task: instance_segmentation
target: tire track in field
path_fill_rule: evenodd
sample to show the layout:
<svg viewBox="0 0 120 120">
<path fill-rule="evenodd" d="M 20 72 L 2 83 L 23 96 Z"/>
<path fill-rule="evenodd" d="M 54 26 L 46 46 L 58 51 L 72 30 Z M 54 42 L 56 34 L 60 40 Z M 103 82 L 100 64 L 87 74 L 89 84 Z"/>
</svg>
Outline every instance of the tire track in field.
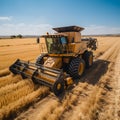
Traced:
<svg viewBox="0 0 120 120">
<path fill-rule="evenodd" d="M 100 112 L 98 117 L 100 117 L 98 118 L 104 120 L 108 119 L 113 120 L 113 119 L 115 120 L 119 120 L 120 116 L 120 82 L 119 84 L 120 79 L 119 74 L 120 76 L 120 70 L 119 72 L 120 68 L 119 70 L 120 64 L 120 48 L 119 51 L 116 53 L 118 54 L 117 58 L 115 62 L 115 66 L 113 68 L 113 75 L 111 75 L 112 80 L 111 78 L 109 84 L 109 86 L 113 87 L 112 88 L 112 91 L 106 94 L 106 96 L 108 104 L 105 106 L 104 107 L 104 111 L 102 111 Z"/>
<path fill-rule="evenodd" d="M 119 49 L 119 54 L 116 61 L 115 70 L 115 80 L 116 78 L 115 84 L 116 88 L 115 89 L 115 95 L 116 93 L 115 98 L 115 120 L 118 120 L 120 117 L 120 51 Z"/>
</svg>

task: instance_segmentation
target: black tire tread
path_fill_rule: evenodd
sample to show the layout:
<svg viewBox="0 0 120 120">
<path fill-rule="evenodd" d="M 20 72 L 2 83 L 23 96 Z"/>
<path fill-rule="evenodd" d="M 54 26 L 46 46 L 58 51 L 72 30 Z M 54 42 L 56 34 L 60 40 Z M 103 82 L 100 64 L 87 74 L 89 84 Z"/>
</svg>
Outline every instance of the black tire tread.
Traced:
<svg viewBox="0 0 120 120">
<path fill-rule="evenodd" d="M 84 62 L 85 60 L 86 68 L 92 67 L 91 66 L 90 64 L 89 66 L 89 56 L 92 55 L 93 57 L 93 52 L 91 51 L 86 51 L 83 56 Z"/>
<path fill-rule="evenodd" d="M 37 57 L 36 61 L 36 65 L 41 64 L 43 64 L 43 58 L 48 54 L 41 54 L 41 55 Z"/>
<path fill-rule="evenodd" d="M 57 80 L 53 86 L 53 91 L 56 96 L 59 96 L 62 92 L 63 94 L 65 83 L 65 81 L 61 79 L 59 80 Z M 61 84 L 61 86 L 60 90 L 57 90 L 57 85 L 60 84 Z"/>
<path fill-rule="evenodd" d="M 71 77 L 75 78 L 79 78 L 81 75 L 78 74 L 79 63 L 80 65 L 81 61 L 84 65 L 85 67 L 85 63 L 84 60 L 78 57 L 76 58 L 74 58 L 71 62 L 69 66 L 69 73 L 71 76 Z"/>
</svg>

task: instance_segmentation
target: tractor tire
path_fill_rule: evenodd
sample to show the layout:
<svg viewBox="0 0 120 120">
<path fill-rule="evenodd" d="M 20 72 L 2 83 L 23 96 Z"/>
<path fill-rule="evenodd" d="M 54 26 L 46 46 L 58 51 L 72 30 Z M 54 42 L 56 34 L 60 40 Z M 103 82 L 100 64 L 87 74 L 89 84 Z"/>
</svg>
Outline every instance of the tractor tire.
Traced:
<svg viewBox="0 0 120 120">
<path fill-rule="evenodd" d="M 86 68 L 88 68 L 92 66 L 93 62 L 93 52 L 89 51 L 88 51 L 84 53 L 83 58 L 85 62 L 86 66 Z"/>
<path fill-rule="evenodd" d="M 56 96 L 58 96 L 62 93 L 63 93 L 65 86 L 65 81 L 63 80 L 57 80 L 53 86 L 53 91 Z"/>
<path fill-rule="evenodd" d="M 78 57 L 76 58 L 74 58 L 71 62 L 69 66 L 69 73 L 71 77 L 76 78 L 80 78 L 84 72 L 85 68 L 85 64 L 84 60 Z"/>
<path fill-rule="evenodd" d="M 44 62 L 43 58 L 48 55 L 46 54 L 41 54 L 36 60 L 36 65 L 43 64 L 44 64 Z"/>
</svg>

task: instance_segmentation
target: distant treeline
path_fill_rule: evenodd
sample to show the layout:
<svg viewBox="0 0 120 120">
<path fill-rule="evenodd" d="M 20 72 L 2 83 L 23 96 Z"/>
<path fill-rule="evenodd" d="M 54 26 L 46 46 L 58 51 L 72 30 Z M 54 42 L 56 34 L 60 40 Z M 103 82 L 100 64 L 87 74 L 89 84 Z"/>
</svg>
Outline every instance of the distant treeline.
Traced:
<svg viewBox="0 0 120 120">
<path fill-rule="evenodd" d="M 37 38 L 41 36 L 35 35 L 22 35 L 20 34 L 18 35 L 4 36 L 0 36 L 0 39 L 9 39 L 12 38 L 10 39 L 19 38 Z M 120 37 L 120 34 L 101 34 L 99 35 L 82 35 L 82 37 Z"/>
<path fill-rule="evenodd" d="M 24 35 L 18 34 L 20 35 L 16 35 L 6 36 L 0 36 L 0 39 L 8 39 L 21 38 L 37 38 L 41 36 L 35 35 Z"/>
<path fill-rule="evenodd" d="M 20 34 L 18 35 L 11 35 L 10 38 L 12 39 L 16 38 L 20 38 L 24 37 Z"/>
</svg>

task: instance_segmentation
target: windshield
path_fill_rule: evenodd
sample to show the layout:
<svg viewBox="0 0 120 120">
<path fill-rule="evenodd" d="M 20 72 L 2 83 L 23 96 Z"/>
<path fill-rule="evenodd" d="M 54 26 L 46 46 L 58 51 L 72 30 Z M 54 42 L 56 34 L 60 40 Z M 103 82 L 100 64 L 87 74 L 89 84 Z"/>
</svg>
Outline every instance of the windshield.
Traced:
<svg viewBox="0 0 120 120">
<path fill-rule="evenodd" d="M 55 37 L 57 38 L 46 38 L 47 47 L 48 49 L 48 53 L 59 53 L 57 54 L 62 53 L 64 53 L 64 50 L 63 52 L 64 48 L 64 45 L 62 44 L 66 44 L 66 40 L 65 37 L 60 37 L 62 38 L 59 37 Z"/>
</svg>

